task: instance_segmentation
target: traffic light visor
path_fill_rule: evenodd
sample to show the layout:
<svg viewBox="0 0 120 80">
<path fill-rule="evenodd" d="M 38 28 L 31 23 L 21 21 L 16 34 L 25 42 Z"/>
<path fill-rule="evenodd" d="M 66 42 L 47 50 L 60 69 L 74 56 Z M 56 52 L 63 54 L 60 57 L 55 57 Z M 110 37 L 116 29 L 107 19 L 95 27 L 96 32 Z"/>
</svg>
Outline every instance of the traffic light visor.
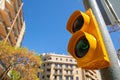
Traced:
<svg viewBox="0 0 120 80">
<path fill-rule="evenodd" d="M 66 27 L 69 32 L 74 33 L 79 30 L 83 28 L 83 26 L 87 26 L 89 24 L 90 20 L 89 16 L 86 14 L 78 10 L 74 12 L 70 17 L 67 24 L 67 27 Z"/>
<path fill-rule="evenodd" d="M 68 51 L 75 59 L 79 59 L 80 61 L 80 57 L 82 59 L 83 58 L 87 58 L 84 60 L 88 60 L 86 59 L 88 58 L 83 56 L 91 56 L 92 57 L 95 50 L 97 46 L 97 42 L 95 38 L 95 37 L 90 34 L 89 34 L 86 32 L 80 31 L 76 31 L 78 32 L 74 33 L 70 40 L 68 44 Z M 91 54 L 88 54 L 89 53 Z"/>
</svg>

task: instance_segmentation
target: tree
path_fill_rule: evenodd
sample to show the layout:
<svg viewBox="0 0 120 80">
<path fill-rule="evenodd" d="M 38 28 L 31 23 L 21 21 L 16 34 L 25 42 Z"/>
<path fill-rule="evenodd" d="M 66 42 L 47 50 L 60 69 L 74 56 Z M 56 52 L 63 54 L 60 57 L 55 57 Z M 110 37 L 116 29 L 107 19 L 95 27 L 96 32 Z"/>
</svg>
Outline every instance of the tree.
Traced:
<svg viewBox="0 0 120 80">
<path fill-rule="evenodd" d="M 19 72 L 15 70 L 12 70 L 9 72 L 12 80 L 20 80 L 21 77 L 20 72 Z"/>
<path fill-rule="evenodd" d="M 14 71 L 14 76 L 16 71 L 16 73 L 19 73 L 22 80 L 33 80 L 37 79 L 37 76 L 36 76 L 39 71 L 40 71 L 39 67 L 41 64 L 41 60 L 39 56 L 33 51 L 30 51 L 26 48 L 18 48 L 11 46 L 8 44 L 3 44 L 3 42 L 0 42 L 0 57 L 1 63 L 2 61 L 5 66 L 6 67 L 2 74 L 1 73 L 0 80 L 4 80 L 3 79 L 11 70 Z"/>
</svg>

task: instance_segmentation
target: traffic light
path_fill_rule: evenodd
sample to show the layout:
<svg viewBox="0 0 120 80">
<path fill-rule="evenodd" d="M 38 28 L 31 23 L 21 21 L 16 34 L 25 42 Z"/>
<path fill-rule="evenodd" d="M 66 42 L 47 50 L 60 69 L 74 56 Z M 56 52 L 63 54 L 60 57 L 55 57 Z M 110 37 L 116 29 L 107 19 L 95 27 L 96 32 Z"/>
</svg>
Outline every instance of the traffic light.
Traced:
<svg viewBox="0 0 120 80">
<path fill-rule="evenodd" d="M 67 27 L 66 27 L 69 32 L 72 33 L 72 36 L 70 40 L 69 39 L 68 47 L 68 51 L 76 60 L 79 68 L 80 67 L 84 69 L 99 69 L 107 67 L 110 65 L 109 58 L 108 58 L 106 49 L 102 38 L 101 33 L 100 31 L 94 15 L 93 14 L 91 9 L 89 9 L 85 12 L 87 13 L 84 13 L 78 10 L 73 13 L 70 17 L 67 24 Z"/>
</svg>

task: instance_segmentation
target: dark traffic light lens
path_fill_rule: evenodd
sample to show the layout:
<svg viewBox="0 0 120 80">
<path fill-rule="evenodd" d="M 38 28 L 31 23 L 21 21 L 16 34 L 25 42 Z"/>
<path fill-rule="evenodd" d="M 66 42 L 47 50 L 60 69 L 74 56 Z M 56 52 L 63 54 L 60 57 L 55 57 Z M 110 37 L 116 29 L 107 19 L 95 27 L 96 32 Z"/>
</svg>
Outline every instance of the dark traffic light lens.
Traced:
<svg viewBox="0 0 120 80">
<path fill-rule="evenodd" d="M 79 38 L 81 39 L 77 42 L 75 50 L 75 53 L 78 58 L 80 58 L 84 56 L 85 56 L 89 49 L 89 43 L 85 36 L 81 38 Z"/>
<path fill-rule="evenodd" d="M 81 29 L 84 23 L 84 20 L 82 16 L 79 16 L 75 21 L 73 25 L 73 32 L 75 32 Z"/>
</svg>

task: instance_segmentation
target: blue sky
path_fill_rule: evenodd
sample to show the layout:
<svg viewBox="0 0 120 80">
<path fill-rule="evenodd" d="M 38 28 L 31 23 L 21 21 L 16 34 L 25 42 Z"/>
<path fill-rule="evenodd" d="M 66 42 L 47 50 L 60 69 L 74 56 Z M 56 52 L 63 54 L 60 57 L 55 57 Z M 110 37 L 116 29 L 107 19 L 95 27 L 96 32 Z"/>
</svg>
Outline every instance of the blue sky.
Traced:
<svg viewBox="0 0 120 80">
<path fill-rule="evenodd" d="M 23 0 L 24 5 L 23 7 L 23 11 L 24 17 L 26 24 L 26 30 L 22 45 L 23 47 L 27 47 L 28 49 L 36 51 L 38 53 L 45 53 L 54 52 L 60 54 L 67 54 L 67 45 L 69 40 L 72 35 L 66 30 L 66 26 L 68 19 L 72 13 L 73 12 L 76 10 L 78 10 L 85 11 L 82 2 L 82 0 L 28 0 Z M 115 43 L 114 42 L 116 49 L 120 48 L 119 44 L 118 43 L 118 33 L 112 33 L 112 37 Z"/>
</svg>

